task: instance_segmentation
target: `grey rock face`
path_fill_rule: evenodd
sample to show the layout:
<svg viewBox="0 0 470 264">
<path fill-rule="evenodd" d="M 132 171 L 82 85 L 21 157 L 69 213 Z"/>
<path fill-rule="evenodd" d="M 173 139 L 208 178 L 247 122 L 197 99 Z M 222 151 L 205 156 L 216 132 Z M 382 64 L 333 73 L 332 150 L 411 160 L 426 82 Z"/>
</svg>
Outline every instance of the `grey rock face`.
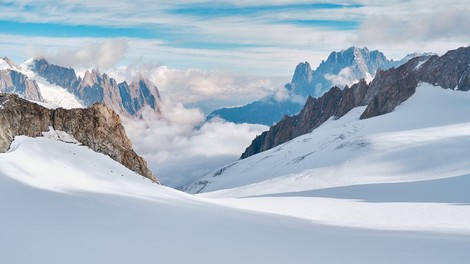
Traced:
<svg viewBox="0 0 470 264">
<path fill-rule="evenodd" d="M 86 71 L 83 78 L 77 78 L 75 71 L 72 69 L 50 64 L 44 59 L 38 59 L 34 61 L 33 70 L 48 81 L 66 89 L 80 99 L 86 106 L 90 106 L 96 103 L 104 103 L 119 113 L 132 116 L 138 115 L 143 108 L 148 106 L 156 112 L 160 112 L 158 104 L 160 99 L 160 95 L 156 86 L 147 80 L 139 79 L 133 81 L 130 85 L 125 82 L 118 84 L 115 79 L 111 78 L 106 74 L 101 74 L 98 70 Z"/>
<path fill-rule="evenodd" d="M 289 91 L 291 98 L 284 101 L 276 101 L 273 95 L 240 107 L 219 109 L 214 111 L 208 115 L 208 119 L 218 116 L 228 121 L 239 123 L 251 123 L 269 125 L 279 121 L 285 115 L 290 115 L 298 113 L 309 96 L 317 98 L 327 92 L 331 87 L 336 86 L 342 89 L 348 83 L 352 84 L 363 78 L 371 79 L 379 69 L 387 69 L 393 66 L 397 66 L 408 61 L 404 60 L 396 62 L 387 59 L 384 54 L 376 50 L 370 51 L 366 48 L 350 47 L 349 49 L 331 53 L 314 71 L 308 62 L 299 63 L 296 67 L 291 82 L 284 86 Z M 298 101 L 299 98 L 305 98 L 303 102 Z M 296 97 L 296 101 L 291 99 Z"/>
<path fill-rule="evenodd" d="M 66 110 L 64 109 L 48 109 L 36 104 L 20 98 L 16 95 L 12 94 L 0 94 L 0 153 L 7 151 L 15 136 L 22 135 L 33 137 L 41 136 L 43 132 L 49 131 L 49 127 L 53 127 L 56 130 L 64 131 L 71 135 L 81 143 L 95 151 L 105 154 L 132 170 L 158 183 L 158 180 L 148 168 L 146 161 L 136 154 L 132 147 L 130 140 L 127 137 L 119 117 L 113 110 L 102 104 L 94 104 L 91 108 Z"/>
<path fill-rule="evenodd" d="M 435 55 L 431 56 L 423 56 L 412 59 L 400 67 L 387 70 L 379 70 L 372 82 L 368 85 L 364 80 L 342 90 L 336 87 L 317 99 L 310 97 L 301 112 L 297 115 L 290 117 L 286 117 L 267 131 L 256 137 L 242 155 L 242 159 L 271 148 L 304 134 L 309 133 L 331 117 L 339 118 L 356 106 L 367 106 L 360 119 L 364 119 L 388 113 L 397 106 L 412 96 L 415 92 L 420 81 L 440 86 L 446 89 L 455 89 L 465 91 L 470 90 L 470 47 L 450 51 L 440 57 Z"/>
<path fill-rule="evenodd" d="M 30 79 L 22 73 L 12 70 L 6 69 L 8 70 L 0 70 L 0 93 L 14 93 L 19 95 L 24 98 L 31 100 L 42 102 L 43 99 L 36 81 Z"/>
</svg>

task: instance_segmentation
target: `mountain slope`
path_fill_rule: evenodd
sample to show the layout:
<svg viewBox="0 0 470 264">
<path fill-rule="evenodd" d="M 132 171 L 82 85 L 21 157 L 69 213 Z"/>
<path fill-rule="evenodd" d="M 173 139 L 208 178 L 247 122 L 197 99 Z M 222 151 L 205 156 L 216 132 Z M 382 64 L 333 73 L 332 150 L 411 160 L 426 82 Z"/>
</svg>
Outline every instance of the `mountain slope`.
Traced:
<svg viewBox="0 0 470 264">
<path fill-rule="evenodd" d="M 470 237 L 453 233 L 411 232 L 334 227 L 288 217 L 284 217 L 263 213 L 255 213 L 223 206 L 167 188 L 153 184 L 138 177 L 106 156 L 95 153 L 86 148 L 42 138 L 17 137 L 11 151 L 0 155 L 0 207 L 3 213 L 0 219 L 0 263 L 117 263 L 170 263 L 174 264 L 194 262 L 215 263 L 307 263 L 311 262 L 332 263 L 437 263 L 464 263 L 469 257 L 467 249 Z"/>
<path fill-rule="evenodd" d="M 317 98 L 309 97 L 302 111 L 297 115 L 285 118 L 255 139 L 241 156 L 245 158 L 274 147 L 313 130 L 331 117 L 339 118 L 355 107 L 364 105 L 368 106 L 360 118 L 367 118 L 391 112 L 398 105 L 413 95 L 419 82 L 426 82 L 441 86 L 447 89 L 455 89 L 465 91 L 470 90 L 470 47 L 450 51 L 440 57 L 436 55 L 430 57 L 424 56 L 413 59 L 398 68 L 394 68 L 384 71 L 378 71 L 377 75 L 370 84 L 362 81 L 344 89 L 333 88 L 321 97 Z"/>
<path fill-rule="evenodd" d="M 470 162 L 467 158 L 470 145 L 470 93 L 461 91 L 447 90 L 424 83 L 418 87 L 416 94 L 399 106 L 391 113 L 366 119 L 359 119 L 366 107 L 357 107 L 338 119 L 331 118 L 310 133 L 303 135 L 269 150 L 239 161 L 206 176 L 185 190 L 192 192 L 208 192 L 228 189 L 226 193 L 221 191 L 229 196 L 246 196 L 282 192 L 295 192 L 308 190 L 357 184 L 410 181 L 432 179 L 470 174 Z"/>
<path fill-rule="evenodd" d="M 387 59 L 384 54 L 376 50 L 370 51 L 366 48 L 351 47 L 338 52 L 333 52 L 328 56 L 327 60 L 321 63 L 316 70 L 312 70 L 311 65 L 307 62 L 302 62 L 297 65 L 291 82 L 285 85 L 284 89 L 286 90 L 287 98 L 278 99 L 274 93 L 262 99 L 240 107 L 219 109 L 214 111 L 208 115 L 208 119 L 217 116 L 229 121 L 237 123 L 257 123 L 267 125 L 271 125 L 280 120 L 286 115 L 296 114 L 300 111 L 308 96 L 319 97 L 328 91 L 331 87 L 336 86 L 342 88 L 346 85 L 351 85 L 363 78 L 370 82 L 378 69 L 387 69 L 391 67 L 400 65 L 406 61 L 393 62 Z"/>
</svg>

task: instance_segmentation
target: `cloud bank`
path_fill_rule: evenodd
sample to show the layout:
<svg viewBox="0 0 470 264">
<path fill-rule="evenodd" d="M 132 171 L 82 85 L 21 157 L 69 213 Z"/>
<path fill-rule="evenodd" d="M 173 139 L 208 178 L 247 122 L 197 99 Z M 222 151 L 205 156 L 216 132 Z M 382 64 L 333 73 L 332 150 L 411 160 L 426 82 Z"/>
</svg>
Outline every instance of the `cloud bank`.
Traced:
<svg viewBox="0 0 470 264">
<path fill-rule="evenodd" d="M 119 81 L 131 81 L 138 77 L 143 77 L 148 79 L 155 83 L 163 96 L 173 102 L 180 102 L 186 105 L 190 105 L 198 107 L 202 107 L 201 102 L 205 103 L 210 102 L 212 106 L 206 106 L 206 113 L 219 107 L 228 106 L 233 106 L 247 103 L 261 98 L 283 86 L 289 77 L 268 77 L 224 71 L 206 71 L 194 68 L 183 70 L 170 68 L 159 64 L 154 64 L 136 63 L 129 66 L 117 68 L 109 72 L 109 75 Z"/>
<path fill-rule="evenodd" d="M 255 137 L 267 128 L 266 126 L 245 124 L 238 125 L 220 120 L 214 120 L 210 122 L 204 123 L 205 118 L 200 110 L 186 108 L 180 103 L 173 103 L 166 100 L 161 104 L 162 116 L 157 116 L 152 111 L 144 112 L 142 120 L 135 120 L 125 119 L 124 124 L 128 135 L 133 143 L 134 149 L 147 160 L 151 169 L 157 176 L 163 184 L 171 187 L 178 188 L 190 183 L 209 172 L 236 160 Z"/>
</svg>

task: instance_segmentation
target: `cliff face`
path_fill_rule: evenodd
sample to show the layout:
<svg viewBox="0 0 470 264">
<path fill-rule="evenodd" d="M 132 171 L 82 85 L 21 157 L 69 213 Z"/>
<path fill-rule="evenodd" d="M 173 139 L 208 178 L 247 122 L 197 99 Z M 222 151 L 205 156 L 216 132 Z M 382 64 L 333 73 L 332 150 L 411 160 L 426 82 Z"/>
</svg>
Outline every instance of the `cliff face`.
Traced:
<svg viewBox="0 0 470 264">
<path fill-rule="evenodd" d="M 356 106 L 367 106 L 365 111 L 361 114 L 361 119 L 373 117 L 391 112 L 400 104 L 413 95 L 419 82 L 424 82 L 440 86 L 446 89 L 455 89 L 463 91 L 470 91 L 470 47 L 450 51 L 440 57 L 435 55 L 418 57 L 397 68 L 392 68 L 385 71 L 379 70 L 372 82 L 368 84 L 363 80 L 342 90 L 336 87 L 317 99 L 310 97 L 301 112 L 297 115 L 290 117 L 285 117 L 278 124 L 271 126 L 269 130 L 256 137 L 242 155 L 242 159 L 263 151 L 267 150 L 301 135 L 309 133 L 331 117 L 339 118 Z"/>
<path fill-rule="evenodd" d="M 24 98 L 41 102 L 43 101 L 43 99 L 36 81 L 30 79 L 23 74 L 14 70 L 6 69 L 4 70 L 0 70 L 0 93 L 14 93 L 18 94 Z"/>
<path fill-rule="evenodd" d="M 77 76 L 73 69 L 59 66 L 48 63 L 45 59 L 38 59 L 34 61 L 33 70 L 49 82 L 57 85 L 66 89 L 80 99 L 86 106 L 90 106 L 96 103 L 104 103 L 119 113 L 132 116 L 138 114 L 140 110 L 147 106 L 159 114 L 160 110 L 158 104 L 160 97 L 157 87 L 149 81 L 141 79 L 134 80 L 131 84 L 124 83 L 117 83 L 116 80 L 110 77 L 106 74 L 101 74 L 98 70 L 86 71 L 83 78 Z"/>
<path fill-rule="evenodd" d="M 20 98 L 16 95 L 12 94 L 0 94 L 0 152 L 6 152 L 15 136 L 20 135 L 24 135 L 34 137 L 41 136 L 43 132 L 49 131 L 49 126 L 56 130 L 63 131 L 71 135 L 82 144 L 96 151 L 107 155 L 119 162 L 128 168 L 158 183 L 157 179 L 148 168 L 146 161 L 136 154 L 132 148 L 131 142 L 127 137 L 119 117 L 113 110 L 101 104 L 94 104 L 91 108 L 66 110 L 61 108 L 57 109 L 48 109 L 36 104 Z"/>
</svg>

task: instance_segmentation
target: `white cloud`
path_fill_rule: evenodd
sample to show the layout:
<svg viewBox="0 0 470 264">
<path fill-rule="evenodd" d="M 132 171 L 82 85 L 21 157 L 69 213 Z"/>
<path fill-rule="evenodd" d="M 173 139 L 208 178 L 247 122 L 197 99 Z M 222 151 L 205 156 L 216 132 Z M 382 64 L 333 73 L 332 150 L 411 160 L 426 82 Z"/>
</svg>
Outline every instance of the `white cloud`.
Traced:
<svg viewBox="0 0 470 264">
<path fill-rule="evenodd" d="M 185 1 L 179 0 L 154 2 L 145 0 L 127 1 L 77 1 L 71 0 L 59 2 L 51 0 L 40 1 L 20 0 L 11 4 L 0 7 L 3 19 L 7 20 L 75 25 L 84 25 L 114 28 L 118 27 L 151 30 L 157 30 L 155 35 L 162 37 L 129 40 L 129 53 L 126 57 L 127 61 L 142 57 L 149 61 L 159 61 L 174 69 L 200 68 L 205 70 L 220 69 L 267 75 L 289 75 L 299 61 L 308 61 L 313 65 L 317 65 L 333 50 L 340 50 L 352 45 L 368 46 L 370 48 L 380 48 L 386 55 L 398 59 L 408 53 L 429 51 L 438 52 L 469 44 L 469 10 L 467 1 L 461 0 L 438 1 L 434 0 L 389 1 L 382 3 L 369 0 L 343 1 L 344 4 L 359 3 L 365 6 L 357 8 L 277 10 L 273 12 L 266 11 L 255 15 L 240 15 L 200 17 L 169 12 L 173 8 L 195 4 L 229 4 L 241 7 L 250 6 L 312 3 L 312 1 L 292 1 L 288 0 L 259 2 L 254 0 L 238 1 Z M 342 20 L 364 22 L 360 30 L 346 30 L 283 22 L 278 20 Z M 214 43 L 212 48 L 191 48 L 190 41 Z M 49 46 L 61 47 L 64 43 L 61 38 L 50 38 Z M 235 48 L 224 48 L 224 44 L 235 45 Z M 164 28 L 164 32 L 158 32 L 159 28 Z M 18 52 L 12 44 L 13 51 Z M 23 8 L 28 7 L 28 13 Z M 172 37 L 166 38 L 169 33 Z"/>
<path fill-rule="evenodd" d="M 276 90 L 274 94 L 274 99 L 279 102 L 281 102 L 285 101 L 290 98 L 291 95 L 290 94 L 288 90 L 283 86 Z"/>
<path fill-rule="evenodd" d="M 125 67 L 121 67 L 109 72 L 110 76 L 114 77 L 119 81 L 130 81 L 139 76 L 142 76 L 154 82 L 163 96 L 169 100 L 175 102 L 181 102 L 185 104 L 208 100 L 214 100 L 226 102 L 226 105 L 237 102 L 243 101 L 244 103 L 261 98 L 284 84 L 286 78 L 276 78 L 237 73 L 225 71 L 206 71 L 194 68 L 183 70 L 170 68 L 166 66 L 147 64 L 136 64 Z"/>
<path fill-rule="evenodd" d="M 332 83 L 332 85 L 342 88 L 346 85 L 350 86 L 359 81 L 355 78 L 352 67 L 348 67 L 343 69 L 336 75 L 334 74 L 325 74 L 325 78 Z"/>
<path fill-rule="evenodd" d="M 30 54 L 36 57 L 45 57 L 48 61 L 57 65 L 68 67 L 98 68 L 103 69 L 108 69 L 117 64 L 126 54 L 128 50 L 128 41 L 125 39 L 108 39 L 104 40 L 99 40 L 82 42 L 79 46 L 71 47 L 61 47 L 55 51 L 48 50 L 44 50 L 41 48 L 30 48 Z"/>
<path fill-rule="evenodd" d="M 124 120 L 126 131 L 133 143 L 134 149 L 147 160 L 151 169 L 155 172 L 163 184 L 174 187 L 179 187 L 193 181 L 202 175 L 236 160 L 256 135 L 267 129 L 267 126 L 243 124 L 239 125 L 219 120 L 203 123 L 205 117 L 199 110 L 185 108 L 179 103 L 175 105 L 167 101 L 162 103 L 162 116 L 157 116 L 151 112 L 145 112 L 142 120 Z"/>
</svg>

